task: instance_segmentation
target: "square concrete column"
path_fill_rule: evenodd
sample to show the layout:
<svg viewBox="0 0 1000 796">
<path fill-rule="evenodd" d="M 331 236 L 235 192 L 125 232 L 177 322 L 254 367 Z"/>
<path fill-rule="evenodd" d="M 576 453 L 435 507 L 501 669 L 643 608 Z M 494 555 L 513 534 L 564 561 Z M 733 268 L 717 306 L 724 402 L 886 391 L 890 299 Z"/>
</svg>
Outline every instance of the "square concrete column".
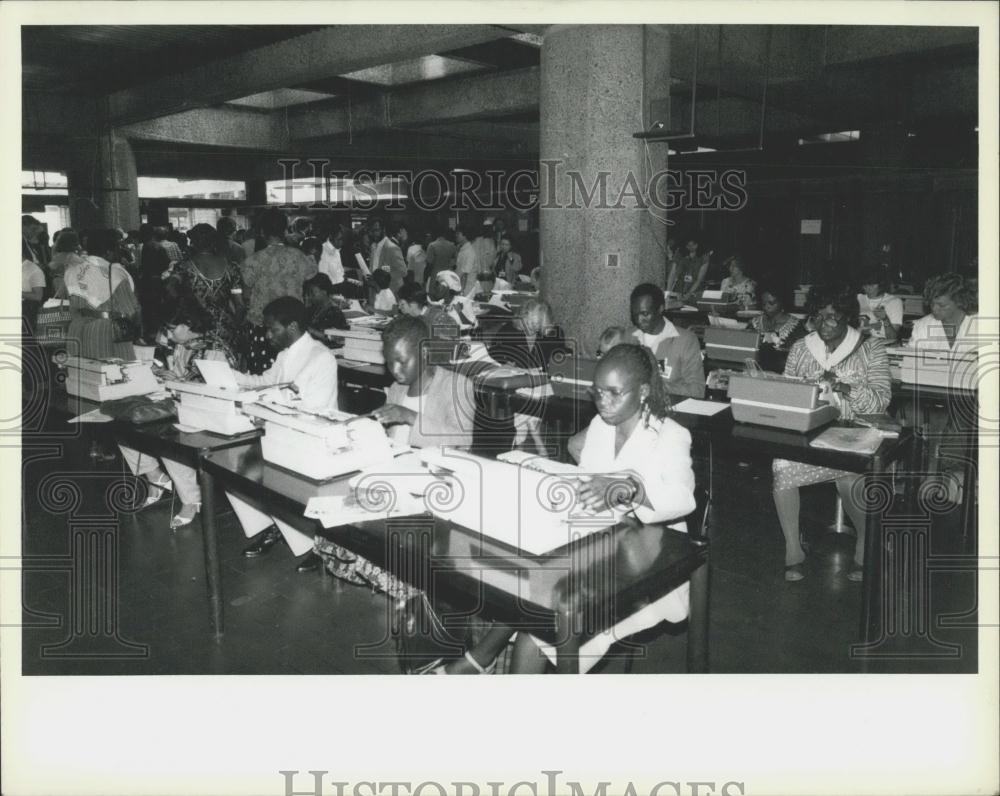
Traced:
<svg viewBox="0 0 1000 796">
<path fill-rule="evenodd" d="M 81 229 L 100 227 L 108 228 L 137 229 L 140 222 L 136 164 L 133 148 L 127 138 L 113 132 L 90 139 L 78 139 L 70 155 L 67 171 L 68 192 L 72 226 Z"/>
<path fill-rule="evenodd" d="M 665 283 L 666 211 L 647 205 L 651 175 L 666 170 L 667 146 L 663 142 L 646 145 L 632 134 L 647 128 L 652 91 L 647 91 L 647 74 L 655 73 L 659 97 L 669 73 L 669 38 L 662 27 L 646 33 L 643 26 L 610 26 L 579 25 L 550 27 L 545 33 L 541 62 L 540 222 L 543 265 L 543 296 L 552 305 L 557 321 L 582 350 L 593 353 L 600 333 L 608 326 L 629 324 L 628 295 L 641 282 Z M 655 68 L 651 68 L 650 40 L 655 54 Z"/>
</svg>

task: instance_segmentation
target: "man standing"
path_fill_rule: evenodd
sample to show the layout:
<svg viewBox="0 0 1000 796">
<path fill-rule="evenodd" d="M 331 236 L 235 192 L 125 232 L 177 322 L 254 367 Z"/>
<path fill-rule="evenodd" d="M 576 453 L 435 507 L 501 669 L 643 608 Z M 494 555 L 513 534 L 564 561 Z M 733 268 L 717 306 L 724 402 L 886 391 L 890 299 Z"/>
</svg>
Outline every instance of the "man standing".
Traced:
<svg viewBox="0 0 1000 796">
<path fill-rule="evenodd" d="M 387 238 L 385 226 L 381 219 L 376 218 L 371 225 L 372 248 L 371 263 L 372 270 L 382 269 L 390 272 L 390 289 L 394 291 L 403 284 L 406 268 L 406 264 L 399 244 L 395 237 L 396 229 L 391 230 L 393 235 Z"/>
<path fill-rule="evenodd" d="M 269 208 L 261 218 L 261 230 L 267 241 L 267 246 L 246 259 L 243 270 L 245 285 L 244 302 L 248 309 L 248 319 L 252 325 L 248 354 L 250 372 L 259 374 L 270 365 L 273 353 L 268 343 L 264 327 L 263 309 L 272 301 L 283 296 L 300 295 L 304 281 L 318 272 L 317 262 L 297 248 L 285 244 L 285 235 L 287 228 L 287 218 L 278 208 Z"/>
<path fill-rule="evenodd" d="M 435 279 L 437 273 L 444 270 L 455 270 L 457 247 L 446 236 L 445 229 L 443 225 L 438 229 L 437 238 L 428 245 L 426 255 L 426 265 L 425 274 L 427 285 Z"/>
</svg>

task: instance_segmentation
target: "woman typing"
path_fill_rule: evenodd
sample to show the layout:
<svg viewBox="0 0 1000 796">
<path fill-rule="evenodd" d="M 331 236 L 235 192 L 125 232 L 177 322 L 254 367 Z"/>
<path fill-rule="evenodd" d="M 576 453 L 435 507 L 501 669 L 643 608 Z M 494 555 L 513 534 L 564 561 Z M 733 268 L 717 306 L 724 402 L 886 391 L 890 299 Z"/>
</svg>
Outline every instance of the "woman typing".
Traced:
<svg viewBox="0 0 1000 796">
<path fill-rule="evenodd" d="M 582 507 L 597 512 L 611 511 L 634 514 L 641 523 L 673 522 L 695 510 L 695 480 L 691 465 L 689 432 L 667 417 L 669 405 L 656 360 L 648 349 L 629 343 L 614 346 L 602 358 L 596 369 L 592 394 L 598 413 L 585 431 L 579 464 L 583 473 L 577 496 Z M 616 641 L 664 621 L 679 622 L 689 615 L 688 584 L 684 584 L 650 605 L 645 606 L 584 643 L 580 650 L 581 670 L 586 671 L 599 661 Z M 441 673 L 472 673 L 486 671 L 512 635 L 511 627 L 496 624 L 465 657 L 440 668 Z M 515 645 L 512 667 L 514 673 L 541 673 L 552 650 L 527 633 L 520 633 Z"/>
<path fill-rule="evenodd" d="M 784 371 L 785 375 L 825 382 L 829 389 L 829 400 L 840 408 L 842 418 L 849 420 L 858 414 L 881 413 L 887 409 L 891 397 L 889 368 L 883 340 L 872 337 L 865 338 L 858 330 L 858 304 L 856 296 L 848 291 L 821 290 L 810 299 L 815 330 L 792 347 Z M 845 508 L 857 532 L 854 564 L 848 574 L 849 581 L 860 582 L 863 578 L 865 515 L 854 494 L 854 485 L 859 475 L 830 468 L 777 459 L 773 463 L 773 496 L 785 542 L 785 581 L 801 581 L 806 576 L 803 567 L 806 556 L 799 529 L 800 487 L 831 481 L 835 482 Z"/>
</svg>

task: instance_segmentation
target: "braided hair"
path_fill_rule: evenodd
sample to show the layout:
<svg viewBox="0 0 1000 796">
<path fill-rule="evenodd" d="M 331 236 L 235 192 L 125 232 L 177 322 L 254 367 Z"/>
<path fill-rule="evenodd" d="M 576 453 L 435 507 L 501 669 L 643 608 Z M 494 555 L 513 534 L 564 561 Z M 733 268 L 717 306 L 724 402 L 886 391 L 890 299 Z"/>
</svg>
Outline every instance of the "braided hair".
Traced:
<svg viewBox="0 0 1000 796">
<path fill-rule="evenodd" d="M 670 401 L 663 384 L 658 364 L 652 351 L 646 347 L 631 343 L 619 343 L 605 353 L 600 362 L 600 367 L 619 366 L 629 373 L 638 377 L 639 384 L 646 384 L 649 388 L 649 393 L 642 410 L 644 424 L 648 426 L 652 417 L 660 420 L 666 417 L 670 410 Z"/>
</svg>

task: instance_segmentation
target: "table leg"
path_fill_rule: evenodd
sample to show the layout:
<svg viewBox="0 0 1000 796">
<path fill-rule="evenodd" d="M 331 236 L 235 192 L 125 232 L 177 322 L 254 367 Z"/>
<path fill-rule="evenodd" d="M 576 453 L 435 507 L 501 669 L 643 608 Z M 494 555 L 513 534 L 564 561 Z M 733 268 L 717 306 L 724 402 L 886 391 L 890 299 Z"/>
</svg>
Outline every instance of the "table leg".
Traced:
<svg viewBox="0 0 1000 796">
<path fill-rule="evenodd" d="M 883 556 L 884 550 L 882 519 L 883 510 L 875 506 L 867 512 L 866 523 L 864 574 L 862 589 L 862 607 L 860 635 L 864 644 L 872 644 L 880 637 L 882 613 Z M 864 477 L 864 495 L 872 494 L 878 479 L 884 480 L 882 473 L 867 473 Z"/>
<path fill-rule="evenodd" d="M 580 625 L 579 618 L 569 611 L 559 610 L 556 615 L 556 666 L 558 674 L 578 674 L 580 670 L 579 655 L 580 637 L 574 630 L 574 625 Z"/>
<path fill-rule="evenodd" d="M 211 626 L 217 639 L 220 639 L 224 631 L 224 609 L 222 589 L 221 567 L 218 549 L 214 481 L 213 477 L 202 468 L 199 468 L 199 482 L 201 490 L 202 502 L 201 516 L 202 520 L 202 532 Z"/>
<path fill-rule="evenodd" d="M 710 577 L 709 562 L 707 557 L 703 564 L 691 574 L 690 589 L 690 611 L 688 633 L 687 668 L 689 673 L 708 673 L 709 667 L 708 616 L 709 612 L 709 583 Z"/>
</svg>

